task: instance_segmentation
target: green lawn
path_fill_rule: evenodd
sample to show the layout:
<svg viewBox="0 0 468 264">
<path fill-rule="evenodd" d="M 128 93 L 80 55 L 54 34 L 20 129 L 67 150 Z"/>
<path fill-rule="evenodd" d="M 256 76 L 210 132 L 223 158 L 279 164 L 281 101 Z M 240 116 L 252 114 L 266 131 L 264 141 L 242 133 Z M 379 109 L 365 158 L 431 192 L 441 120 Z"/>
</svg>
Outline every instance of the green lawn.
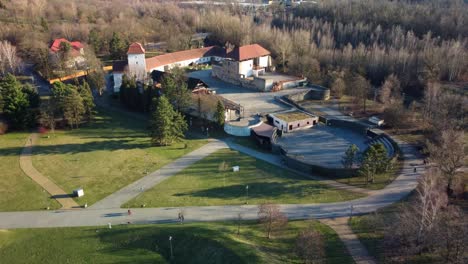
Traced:
<svg viewBox="0 0 468 264">
<path fill-rule="evenodd" d="M 374 183 L 369 182 L 366 186 L 366 176 L 357 176 L 349 178 L 342 178 L 334 179 L 338 182 L 354 186 L 373 190 L 377 190 L 385 188 L 389 184 L 397 177 L 401 170 L 403 165 L 403 161 L 396 160 L 393 165 L 393 168 L 387 172 L 376 175 Z"/>
<path fill-rule="evenodd" d="M 327 226 L 312 220 L 310 221 L 294 221 L 289 223 L 286 229 L 271 239 L 266 239 L 265 234 L 259 225 L 254 222 L 246 222 L 241 224 L 241 234 L 237 236 L 237 225 L 233 222 L 197 223 L 180 225 L 176 224 L 129 226 L 114 226 L 111 230 L 103 227 L 58 228 L 30 229 L 0 230 L 0 258 L 3 263 L 121 263 L 232 263 L 240 264 L 245 263 L 302 263 L 293 252 L 294 241 L 299 231 L 310 226 L 324 235 L 327 258 L 325 263 L 334 263 L 339 264 L 354 263 L 342 243 L 332 229 Z M 170 259 L 169 235 L 173 237 L 172 242 L 174 259 Z"/>
<path fill-rule="evenodd" d="M 143 204 L 150 207 L 225 205 L 245 204 L 247 197 L 246 187 L 248 184 L 248 204 L 257 204 L 268 201 L 276 203 L 323 203 L 349 200 L 363 197 L 363 195 L 346 191 L 332 189 L 316 181 L 305 178 L 295 173 L 275 166 L 229 149 L 224 149 L 214 153 L 184 170 L 180 173 L 168 179 L 124 205 L 124 207 L 139 207 Z M 240 166 L 240 172 L 232 172 L 231 166 Z"/>
<path fill-rule="evenodd" d="M 51 207 L 53 209 L 61 207 L 54 199 L 50 199 L 48 193 L 44 192 L 40 186 L 35 183 L 27 176 L 22 171 L 19 164 L 19 156 L 29 134 L 25 133 L 12 132 L 5 135 L 0 135 L 0 211 L 13 211 L 36 210 L 44 209 L 47 207 Z"/>
<path fill-rule="evenodd" d="M 49 134 L 50 138 L 44 136 L 38 141 L 38 146 L 33 149 L 33 164 L 40 172 L 49 177 L 66 191 L 71 193 L 74 188 L 84 187 L 85 196 L 75 199 L 82 206 L 86 201 L 89 205 L 103 198 L 149 173 L 205 144 L 207 140 L 188 140 L 166 147 L 152 147 L 146 129 L 147 124 L 141 120 L 125 115 L 115 114 L 101 110 L 91 123 L 74 130 L 56 131 L 55 135 Z M 188 148 L 183 148 L 186 142 Z"/>
</svg>

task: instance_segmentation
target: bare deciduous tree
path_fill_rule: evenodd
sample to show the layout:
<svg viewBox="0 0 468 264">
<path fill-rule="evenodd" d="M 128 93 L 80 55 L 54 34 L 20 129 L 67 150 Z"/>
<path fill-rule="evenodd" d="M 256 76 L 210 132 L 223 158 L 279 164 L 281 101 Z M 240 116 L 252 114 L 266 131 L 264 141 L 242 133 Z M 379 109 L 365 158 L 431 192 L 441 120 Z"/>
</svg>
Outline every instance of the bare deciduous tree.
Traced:
<svg viewBox="0 0 468 264">
<path fill-rule="evenodd" d="M 437 254 L 443 258 L 444 263 L 467 263 L 468 259 L 465 253 L 468 245 L 468 222 L 466 221 L 467 215 L 459 208 L 453 205 L 447 207 L 442 213 L 435 229 L 432 241 L 434 242 L 434 249 Z"/>
<path fill-rule="evenodd" d="M 396 220 L 393 225 L 389 226 L 385 235 L 385 248 L 392 249 L 385 252 L 386 257 L 396 260 L 404 261 L 407 256 L 422 253 L 432 242 L 431 236 L 437 223 L 441 213 L 447 203 L 447 197 L 440 182 L 444 180 L 439 175 L 436 170 L 429 170 L 420 180 L 419 184 L 416 190 L 416 198 L 402 206 Z"/>
<path fill-rule="evenodd" d="M 264 204 L 259 205 L 259 209 L 258 214 L 259 222 L 263 225 L 265 230 L 267 234 L 268 239 L 270 239 L 272 233 L 279 230 L 287 225 L 287 217 L 280 211 L 280 207 L 276 204 L 266 203 L 262 203 Z"/>
<path fill-rule="evenodd" d="M 464 165 L 465 152 L 464 154 L 464 132 L 451 129 L 447 129 L 449 130 L 442 131 L 437 136 L 434 142 L 427 142 L 427 148 L 430 155 L 429 159 L 435 163 L 436 167 L 440 170 L 442 174 L 445 178 L 447 182 L 447 194 L 451 195 L 452 191 L 452 184 L 456 176 L 458 169 Z"/>
<path fill-rule="evenodd" d="M 325 250 L 324 239 L 322 235 L 317 231 L 311 228 L 300 232 L 296 239 L 295 249 L 297 254 L 303 259 L 305 263 L 310 264 L 315 264 L 324 263 L 325 255 Z"/>
<path fill-rule="evenodd" d="M 396 76 L 397 75 L 391 74 L 386 79 L 379 91 L 378 98 L 381 103 L 388 104 L 390 105 L 396 102 L 401 100 L 401 87 L 400 82 Z"/>
<path fill-rule="evenodd" d="M 1 75 L 5 75 L 7 73 L 13 73 L 13 74 L 17 72 L 21 69 L 22 65 L 21 59 L 17 56 L 16 47 L 12 45 L 11 44 L 10 42 L 6 41 L 1 41 L 0 44 L 0 73 Z"/>
</svg>

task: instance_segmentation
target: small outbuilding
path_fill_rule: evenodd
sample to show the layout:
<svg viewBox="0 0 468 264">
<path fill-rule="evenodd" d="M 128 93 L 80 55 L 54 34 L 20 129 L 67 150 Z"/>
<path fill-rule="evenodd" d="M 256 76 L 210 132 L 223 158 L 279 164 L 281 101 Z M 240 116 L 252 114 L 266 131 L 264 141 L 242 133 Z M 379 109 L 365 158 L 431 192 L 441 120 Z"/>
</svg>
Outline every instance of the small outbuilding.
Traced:
<svg viewBox="0 0 468 264">
<path fill-rule="evenodd" d="M 298 110 L 283 112 L 281 113 L 269 114 L 270 119 L 274 126 L 280 130 L 284 132 L 290 132 L 294 130 L 308 128 L 312 127 L 318 123 L 318 117 Z"/>
</svg>

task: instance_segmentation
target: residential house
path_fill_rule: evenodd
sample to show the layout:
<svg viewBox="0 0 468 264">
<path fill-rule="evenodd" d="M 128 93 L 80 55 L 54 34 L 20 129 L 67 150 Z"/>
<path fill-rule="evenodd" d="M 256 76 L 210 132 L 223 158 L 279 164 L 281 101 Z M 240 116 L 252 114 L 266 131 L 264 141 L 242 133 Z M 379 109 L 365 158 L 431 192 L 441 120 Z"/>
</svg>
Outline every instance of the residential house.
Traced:
<svg viewBox="0 0 468 264">
<path fill-rule="evenodd" d="M 52 63 L 59 65 L 62 59 L 67 59 L 63 64 L 66 68 L 80 68 L 84 66 L 86 61 L 84 55 L 85 55 L 84 50 L 84 46 L 81 42 L 77 41 L 71 42 L 64 38 L 54 39 L 49 49 L 49 57 Z M 62 53 L 61 48 L 63 44 L 62 43 L 68 44 L 70 48 L 68 52 L 65 54 Z"/>
</svg>

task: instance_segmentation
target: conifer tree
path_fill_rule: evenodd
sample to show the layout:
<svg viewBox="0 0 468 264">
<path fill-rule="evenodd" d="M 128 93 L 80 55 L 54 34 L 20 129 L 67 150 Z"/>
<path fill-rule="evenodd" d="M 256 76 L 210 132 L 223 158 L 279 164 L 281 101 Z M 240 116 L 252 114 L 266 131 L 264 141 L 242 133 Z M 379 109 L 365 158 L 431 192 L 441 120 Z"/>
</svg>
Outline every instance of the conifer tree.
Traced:
<svg viewBox="0 0 468 264">
<path fill-rule="evenodd" d="M 169 102 L 165 96 L 161 96 L 153 99 L 154 105 L 155 103 L 154 109 L 150 123 L 150 135 L 153 144 L 161 146 L 165 146 L 170 145 L 175 141 L 183 138 L 184 134 L 187 130 L 187 125 L 182 115 L 174 110 Z"/>
</svg>

